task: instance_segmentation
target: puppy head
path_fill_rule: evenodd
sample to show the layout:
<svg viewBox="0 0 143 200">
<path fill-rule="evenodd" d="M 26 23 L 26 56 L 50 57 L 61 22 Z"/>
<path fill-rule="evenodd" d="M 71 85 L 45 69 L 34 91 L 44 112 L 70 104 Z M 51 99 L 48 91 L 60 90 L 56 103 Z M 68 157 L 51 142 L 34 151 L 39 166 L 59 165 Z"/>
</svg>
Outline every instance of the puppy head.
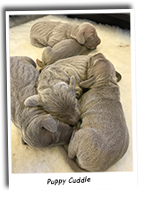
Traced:
<svg viewBox="0 0 143 200">
<path fill-rule="evenodd" d="M 54 146 L 63 144 L 67 144 L 71 135 L 72 130 L 69 126 L 64 124 L 62 128 L 64 129 L 60 130 L 61 128 L 61 126 L 59 126 L 59 121 L 57 125 L 57 123 L 54 119 L 50 114 L 45 114 L 47 115 L 38 115 L 40 116 L 33 118 L 35 119 L 31 121 L 27 129 L 27 134 L 24 140 L 25 140 L 26 143 L 30 145 L 38 148 L 42 148 Z M 64 134 L 61 136 L 62 132 Z"/>
<path fill-rule="evenodd" d="M 104 55 L 100 53 L 97 54 L 91 57 L 89 61 L 87 75 L 88 79 L 87 80 L 80 83 L 80 86 L 84 88 L 90 88 L 91 86 L 95 84 L 96 86 L 97 87 L 105 85 L 112 82 L 112 83 L 116 84 L 116 74 L 115 69 L 113 65 L 110 61 L 106 59 Z"/>
<path fill-rule="evenodd" d="M 52 94 L 48 99 L 50 103 L 50 113 L 57 119 L 65 123 L 73 126 L 77 124 L 80 117 L 80 114 L 77 103 L 77 100 L 75 96 L 75 79 L 73 76 L 70 78 L 70 82 L 68 86 L 66 83 L 57 84 L 53 87 Z"/>
<path fill-rule="evenodd" d="M 70 125 L 76 125 L 79 119 L 80 115 L 79 110 L 77 107 L 77 100 L 75 97 L 75 78 L 72 76 L 70 79 L 69 85 L 68 86 L 65 82 L 61 82 L 56 84 L 51 88 L 44 90 L 43 94 L 39 95 L 34 95 L 30 97 L 27 98 L 24 103 L 27 106 L 42 106 L 45 110 L 53 115 L 53 117 L 61 121 Z"/>
<path fill-rule="evenodd" d="M 93 25 L 89 23 L 86 22 L 82 23 L 80 26 L 79 24 L 78 30 L 77 34 L 76 32 L 75 38 L 79 43 L 83 45 L 89 49 L 95 49 L 101 42 L 100 38 L 99 38 Z"/>
</svg>

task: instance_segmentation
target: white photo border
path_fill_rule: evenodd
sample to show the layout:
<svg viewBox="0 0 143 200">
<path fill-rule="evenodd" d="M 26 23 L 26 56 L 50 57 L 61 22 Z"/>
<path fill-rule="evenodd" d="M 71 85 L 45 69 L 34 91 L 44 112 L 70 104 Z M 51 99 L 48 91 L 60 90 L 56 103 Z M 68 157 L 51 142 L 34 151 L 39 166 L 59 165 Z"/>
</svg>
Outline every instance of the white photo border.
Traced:
<svg viewBox="0 0 143 200">
<path fill-rule="evenodd" d="M 137 186 L 137 138 L 136 115 L 136 83 L 135 76 L 136 72 L 135 61 L 135 45 L 134 22 L 134 9 L 110 9 L 108 10 L 64 10 L 42 11 L 6 11 L 6 42 L 7 74 L 7 98 L 8 120 L 8 135 L 9 169 L 9 188 L 13 190 L 29 190 L 73 190 L 71 189 L 77 190 L 110 189 L 125 189 L 133 187 L 133 188 Z M 86 173 L 60 173 L 24 174 L 12 174 L 12 165 L 11 142 L 11 113 L 10 90 L 10 67 L 9 36 L 9 15 L 23 15 L 46 14 L 92 14 L 90 13 L 98 14 L 98 13 L 102 14 L 109 13 L 130 13 L 131 37 L 131 50 L 132 80 L 132 118 L 133 126 L 132 124 L 133 144 L 133 172 L 102 172 L 90 173 L 92 172 Z M 80 177 L 86 181 L 83 183 L 72 183 L 73 179 L 78 179 Z M 54 180 L 58 181 L 56 185 L 48 183 L 48 179 Z M 60 180 L 66 180 L 64 184 L 58 184 Z"/>
</svg>

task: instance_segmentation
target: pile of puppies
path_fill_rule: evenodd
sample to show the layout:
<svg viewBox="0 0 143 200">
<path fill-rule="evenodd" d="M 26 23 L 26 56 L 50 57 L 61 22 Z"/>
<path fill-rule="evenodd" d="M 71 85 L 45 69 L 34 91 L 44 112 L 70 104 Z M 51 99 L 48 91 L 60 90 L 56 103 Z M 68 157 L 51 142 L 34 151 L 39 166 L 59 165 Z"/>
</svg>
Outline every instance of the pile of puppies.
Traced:
<svg viewBox="0 0 143 200">
<path fill-rule="evenodd" d="M 31 58 L 22 56 L 15 56 L 10 58 L 11 82 L 11 116 L 12 122 L 22 131 L 22 142 L 37 148 L 45 148 L 60 145 L 68 144 L 68 155 L 70 159 L 75 159 L 77 163 L 82 169 L 93 172 L 96 171 L 105 171 L 114 164 L 124 155 L 127 150 L 129 142 L 129 135 L 120 99 L 119 87 L 117 83 L 121 78 L 121 76 L 115 69 L 112 63 L 106 59 L 104 55 L 100 53 L 93 55 L 88 53 L 97 48 L 101 41 L 93 25 L 87 22 L 79 24 L 69 23 L 71 24 L 52 21 L 35 23 L 32 27 L 30 33 L 31 44 L 40 48 L 45 47 L 42 56 L 42 62 L 38 59 L 34 62 Z M 40 74 L 36 68 L 36 63 L 41 68 Z"/>
</svg>

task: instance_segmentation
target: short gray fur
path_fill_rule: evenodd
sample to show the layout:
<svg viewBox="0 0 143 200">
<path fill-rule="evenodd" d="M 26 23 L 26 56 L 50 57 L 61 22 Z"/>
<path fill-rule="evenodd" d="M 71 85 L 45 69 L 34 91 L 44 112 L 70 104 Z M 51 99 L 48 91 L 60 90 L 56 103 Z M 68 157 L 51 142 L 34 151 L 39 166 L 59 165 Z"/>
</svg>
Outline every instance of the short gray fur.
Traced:
<svg viewBox="0 0 143 200">
<path fill-rule="evenodd" d="M 111 62 L 106 59 L 103 55 L 99 53 L 92 57 L 91 58 L 89 67 L 87 71 L 87 79 L 79 84 L 83 88 L 90 88 L 85 94 L 83 94 L 80 100 L 81 121 L 80 129 L 73 132 L 68 148 L 68 155 L 70 159 L 76 158 L 76 161 L 80 167 L 86 170 L 91 172 L 100 171 L 106 171 L 110 167 L 116 163 L 126 152 L 128 148 L 129 142 L 129 135 L 128 130 L 125 119 L 122 106 L 120 100 L 120 96 L 119 87 L 117 84 L 115 75 L 116 75 L 114 67 Z"/>
<path fill-rule="evenodd" d="M 72 128 L 66 124 L 54 119 L 51 115 L 44 111 L 42 107 L 38 106 L 32 107 L 26 107 L 24 104 L 25 99 L 34 94 L 36 90 L 36 82 L 39 76 L 39 72 L 35 69 L 36 65 L 34 61 L 31 58 L 27 57 L 16 56 L 10 58 L 10 62 L 11 84 L 11 119 L 14 124 L 21 130 L 22 134 L 22 138 L 24 142 L 33 147 L 40 148 L 44 148 L 64 144 L 68 144 L 72 132 Z"/>
</svg>

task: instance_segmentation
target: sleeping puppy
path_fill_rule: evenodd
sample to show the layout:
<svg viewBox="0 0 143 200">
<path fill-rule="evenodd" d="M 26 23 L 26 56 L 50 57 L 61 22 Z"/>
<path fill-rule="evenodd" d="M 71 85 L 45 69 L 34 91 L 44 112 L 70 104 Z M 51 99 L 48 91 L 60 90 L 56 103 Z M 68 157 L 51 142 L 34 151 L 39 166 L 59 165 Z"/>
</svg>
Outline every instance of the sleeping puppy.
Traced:
<svg viewBox="0 0 143 200">
<path fill-rule="evenodd" d="M 90 23 L 86 22 L 80 23 L 82 24 L 77 24 L 73 22 L 67 23 L 63 23 L 56 21 L 52 21 L 48 20 L 50 21 L 43 21 L 35 23 L 32 27 L 30 31 L 30 34 L 31 44 L 37 47 L 41 47 L 40 48 L 48 46 L 52 47 L 59 42 L 66 39 L 75 39 L 79 44 L 83 45 L 87 48 L 90 49 L 94 49 L 99 45 L 101 41 L 97 34 L 95 29 L 93 25 Z"/>
<path fill-rule="evenodd" d="M 35 93 L 35 87 L 37 79 L 40 73 L 35 69 L 36 65 L 34 61 L 28 57 L 16 56 L 10 58 L 10 62 L 11 84 L 11 119 L 14 124 L 21 130 L 22 134 L 22 138 L 23 142 L 33 147 L 40 148 L 44 148 L 59 145 L 67 144 L 69 141 L 72 132 L 72 128 L 66 124 L 56 120 L 49 114 L 40 107 L 26 107 L 24 104 L 24 100 Z"/>
<path fill-rule="evenodd" d="M 79 111 L 77 99 L 79 99 L 82 94 L 83 91 L 79 85 L 80 82 L 86 80 L 87 76 L 86 74 L 88 66 L 88 65 L 92 64 L 89 61 L 91 57 L 95 57 L 92 55 L 81 55 L 79 56 L 75 56 L 68 58 L 59 60 L 55 62 L 55 63 L 44 68 L 39 76 L 37 83 L 37 94 L 29 97 L 25 100 L 24 104 L 27 106 L 41 106 L 55 118 L 61 121 L 70 125 L 75 126 L 77 123 L 80 117 L 80 111 Z"/>
<path fill-rule="evenodd" d="M 129 141 L 129 136 L 127 127 L 122 107 L 120 100 L 120 95 L 119 88 L 116 82 L 115 75 L 115 70 L 113 65 L 101 54 L 97 54 L 93 57 L 91 57 L 89 67 L 87 71 L 87 80 L 80 83 L 80 86 L 84 88 L 90 88 L 87 92 L 83 94 L 80 100 L 81 121 L 80 129 L 73 132 L 68 148 L 68 155 L 70 159 L 76 158 L 76 161 L 80 167 L 86 170 L 91 172 L 102 171 L 106 171 L 110 167 L 116 163 L 126 152 L 128 147 Z"/>
<path fill-rule="evenodd" d="M 25 100 L 24 104 L 27 106 L 41 106 L 55 118 L 61 121 L 70 125 L 74 126 L 77 124 L 80 117 L 80 112 L 78 106 L 77 98 L 81 97 L 82 91 L 82 90 L 79 86 L 79 82 L 85 80 L 86 80 L 86 72 L 89 59 L 89 55 L 83 56 L 84 55 L 80 56 L 76 56 L 56 61 L 55 63 L 44 68 L 39 76 L 37 83 L 37 94 L 31 96 Z"/>
<path fill-rule="evenodd" d="M 39 67 L 43 68 L 47 65 L 49 65 L 57 61 L 57 60 L 70 57 L 83 54 L 87 54 L 91 51 L 84 46 L 78 43 L 76 40 L 72 39 L 65 39 L 67 40 L 63 40 L 58 43 L 52 48 L 48 46 L 49 47 L 46 47 L 42 54 L 42 60 L 41 62 L 38 58 L 36 61 Z"/>
</svg>

